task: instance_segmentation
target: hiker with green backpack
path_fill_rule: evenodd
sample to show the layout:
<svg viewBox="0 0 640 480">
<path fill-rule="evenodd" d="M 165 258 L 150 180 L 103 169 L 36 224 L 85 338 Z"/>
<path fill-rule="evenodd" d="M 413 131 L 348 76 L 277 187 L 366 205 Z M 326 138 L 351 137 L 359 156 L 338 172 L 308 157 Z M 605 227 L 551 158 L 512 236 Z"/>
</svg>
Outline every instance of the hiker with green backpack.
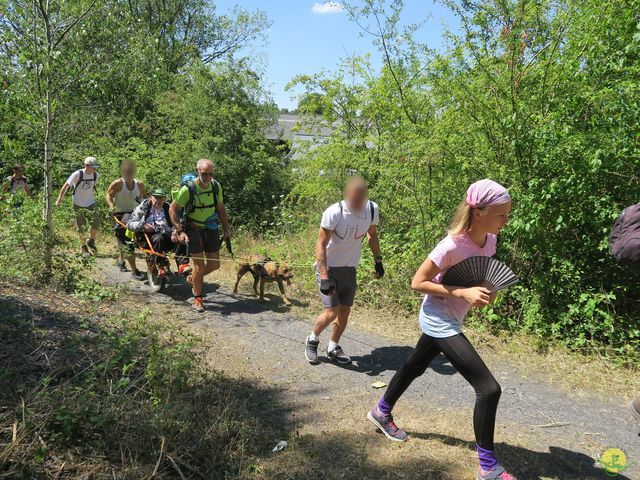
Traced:
<svg viewBox="0 0 640 480">
<path fill-rule="evenodd" d="M 229 241 L 231 237 L 226 210 L 224 206 L 221 186 L 213 177 L 213 163 L 207 159 L 202 159 L 197 162 L 196 167 L 197 174 L 190 178 L 183 177 L 180 189 L 174 192 L 173 199 L 169 212 L 178 240 L 186 243 L 188 254 L 192 258 L 194 269 L 192 274 L 187 277 L 187 281 L 191 285 L 194 298 L 194 309 L 198 312 L 204 312 L 202 293 L 204 276 L 220 268 L 219 255 L 221 240 L 218 224 L 222 224 L 224 241 Z"/>
</svg>

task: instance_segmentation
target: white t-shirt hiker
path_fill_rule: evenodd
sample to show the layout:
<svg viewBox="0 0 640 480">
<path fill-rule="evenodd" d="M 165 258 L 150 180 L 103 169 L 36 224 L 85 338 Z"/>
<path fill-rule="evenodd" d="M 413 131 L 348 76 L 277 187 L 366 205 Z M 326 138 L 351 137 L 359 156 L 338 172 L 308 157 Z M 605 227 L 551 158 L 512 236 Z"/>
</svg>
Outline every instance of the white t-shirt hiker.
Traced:
<svg viewBox="0 0 640 480">
<path fill-rule="evenodd" d="M 328 207 L 322 214 L 321 227 L 334 232 L 326 248 L 327 260 L 327 267 L 356 267 L 360 259 L 363 241 L 367 238 L 367 232 L 372 225 L 379 225 L 379 206 L 369 199 L 362 210 L 354 212 L 350 212 L 344 200 Z"/>
<path fill-rule="evenodd" d="M 99 173 L 96 172 L 89 174 L 83 169 L 75 171 L 73 174 L 72 173 L 66 182 L 72 190 L 75 188 L 73 195 L 73 204 L 78 207 L 85 208 L 92 206 L 96 203 L 94 191 L 99 178 Z M 81 178 L 81 172 L 82 174 L 82 181 Z"/>
</svg>

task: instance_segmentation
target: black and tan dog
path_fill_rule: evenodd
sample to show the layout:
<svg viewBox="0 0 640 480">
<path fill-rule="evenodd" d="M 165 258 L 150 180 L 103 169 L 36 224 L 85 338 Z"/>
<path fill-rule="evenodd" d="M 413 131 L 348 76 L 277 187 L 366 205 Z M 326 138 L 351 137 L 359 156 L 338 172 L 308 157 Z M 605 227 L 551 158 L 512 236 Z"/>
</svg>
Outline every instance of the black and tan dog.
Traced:
<svg viewBox="0 0 640 480">
<path fill-rule="evenodd" d="M 252 274 L 254 280 L 253 285 L 254 292 L 259 296 L 260 300 L 264 300 L 264 286 L 266 282 L 277 282 L 281 294 L 285 305 L 290 306 L 291 304 L 285 293 L 284 283 L 291 285 L 290 281 L 293 276 L 291 269 L 286 262 L 276 262 L 269 258 L 258 255 L 251 255 L 238 265 L 237 270 L 237 278 L 233 293 L 237 293 L 238 285 L 242 277 L 248 272 Z M 261 287 L 258 292 L 258 282 Z"/>
</svg>

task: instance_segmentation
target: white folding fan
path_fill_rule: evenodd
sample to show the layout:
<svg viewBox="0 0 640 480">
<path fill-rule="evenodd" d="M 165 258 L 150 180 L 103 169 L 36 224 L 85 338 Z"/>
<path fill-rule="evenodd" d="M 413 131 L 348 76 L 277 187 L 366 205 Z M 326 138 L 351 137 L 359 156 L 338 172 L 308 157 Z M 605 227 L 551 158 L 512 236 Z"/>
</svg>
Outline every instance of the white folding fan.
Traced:
<svg viewBox="0 0 640 480">
<path fill-rule="evenodd" d="M 449 268 L 442 279 L 442 284 L 451 286 L 470 287 L 481 286 L 487 288 L 492 292 L 496 292 L 514 285 L 518 283 L 519 279 L 509 267 L 500 261 L 492 257 L 482 256 L 474 256 L 456 264 Z"/>
</svg>

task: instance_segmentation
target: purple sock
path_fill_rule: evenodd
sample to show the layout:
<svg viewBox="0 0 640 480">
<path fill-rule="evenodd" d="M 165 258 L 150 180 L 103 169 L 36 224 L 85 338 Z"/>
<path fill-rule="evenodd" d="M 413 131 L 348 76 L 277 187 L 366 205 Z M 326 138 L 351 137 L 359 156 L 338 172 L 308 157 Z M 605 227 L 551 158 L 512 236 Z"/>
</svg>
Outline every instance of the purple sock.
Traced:
<svg viewBox="0 0 640 480">
<path fill-rule="evenodd" d="M 479 459 L 480 467 L 485 471 L 492 470 L 498 463 L 497 459 L 496 459 L 494 451 L 485 449 L 476 444 Z"/>
<path fill-rule="evenodd" d="M 383 395 L 383 397 L 381 397 L 377 405 L 378 409 L 381 413 L 385 415 L 389 415 L 393 409 L 393 405 L 389 405 L 385 400 Z"/>
</svg>

